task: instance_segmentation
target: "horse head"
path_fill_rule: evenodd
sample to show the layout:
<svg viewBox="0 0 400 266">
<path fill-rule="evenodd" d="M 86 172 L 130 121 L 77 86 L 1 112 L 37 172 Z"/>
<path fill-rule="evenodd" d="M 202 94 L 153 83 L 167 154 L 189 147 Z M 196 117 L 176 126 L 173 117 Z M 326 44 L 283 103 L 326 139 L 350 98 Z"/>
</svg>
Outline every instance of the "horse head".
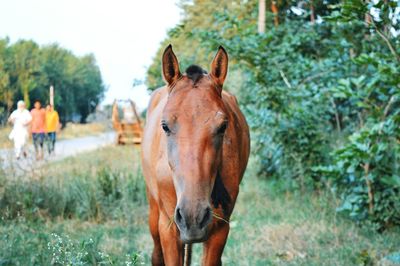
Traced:
<svg viewBox="0 0 400 266">
<path fill-rule="evenodd" d="M 165 134 L 167 141 L 168 162 L 171 169 L 177 200 L 174 217 L 182 241 L 188 243 L 204 241 L 207 237 L 207 227 L 211 223 L 213 215 L 211 205 L 211 196 L 222 158 L 222 151 L 224 135 L 229 127 L 228 114 L 221 96 L 223 84 L 227 74 L 228 64 L 228 55 L 221 46 L 211 64 L 211 69 L 209 74 L 200 67 L 195 65 L 189 66 L 183 75 L 180 71 L 178 61 L 170 45 L 165 50 L 162 59 L 162 65 L 163 75 L 168 87 L 168 100 L 163 111 L 160 128 Z"/>
</svg>

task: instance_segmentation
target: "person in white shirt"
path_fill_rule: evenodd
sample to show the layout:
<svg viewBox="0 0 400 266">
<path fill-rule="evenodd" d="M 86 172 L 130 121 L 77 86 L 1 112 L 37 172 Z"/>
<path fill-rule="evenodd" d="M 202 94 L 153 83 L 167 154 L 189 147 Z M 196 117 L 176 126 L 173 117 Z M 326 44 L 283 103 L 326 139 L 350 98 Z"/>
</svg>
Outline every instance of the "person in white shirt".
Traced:
<svg viewBox="0 0 400 266">
<path fill-rule="evenodd" d="M 14 141 L 14 150 L 16 158 L 19 159 L 22 153 L 25 157 L 27 156 L 25 148 L 28 140 L 29 134 L 28 126 L 32 120 L 32 116 L 28 110 L 26 110 L 24 101 L 18 101 L 17 106 L 17 110 L 13 111 L 8 120 L 10 122 L 13 124 L 13 128 L 9 136 L 9 139 Z"/>
</svg>

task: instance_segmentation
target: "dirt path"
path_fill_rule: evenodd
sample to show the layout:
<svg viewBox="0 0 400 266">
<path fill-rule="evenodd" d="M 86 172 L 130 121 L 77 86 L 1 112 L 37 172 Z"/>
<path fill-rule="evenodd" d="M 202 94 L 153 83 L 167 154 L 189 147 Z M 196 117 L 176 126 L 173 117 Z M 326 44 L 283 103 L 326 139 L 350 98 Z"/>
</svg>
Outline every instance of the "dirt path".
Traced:
<svg viewBox="0 0 400 266">
<path fill-rule="evenodd" d="M 0 158 L 1 168 L 5 169 L 12 168 L 20 168 L 24 169 L 28 167 L 34 167 L 39 166 L 49 161 L 54 161 L 63 159 L 67 157 L 76 155 L 76 154 L 97 149 L 115 143 L 115 132 L 108 132 L 95 136 L 90 136 L 72 139 L 64 140 L 57 141 L 55 150 L 55 154 L 50 156 L 46 153 L 44 160 L 39 161 L 37 162 L 34 158 L 34 152 L 32 144 L 29 147 L 28 157 L 18 160 L 14 158 L 12 149 L 0 149 Z"/>
</svg>

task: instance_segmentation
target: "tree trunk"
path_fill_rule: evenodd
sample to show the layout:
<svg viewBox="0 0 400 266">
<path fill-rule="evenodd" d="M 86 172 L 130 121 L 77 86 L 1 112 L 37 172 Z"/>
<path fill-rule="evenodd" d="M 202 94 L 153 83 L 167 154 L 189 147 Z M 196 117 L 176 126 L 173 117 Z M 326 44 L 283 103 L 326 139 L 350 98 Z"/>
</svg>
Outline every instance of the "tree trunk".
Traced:
<svg viewBox="0 0 400 266">
<path fill-rule="evenodd" d="M 29 109 L 30 107 L 29 91 L 29 90 L 28 86 L 24 86 L 23 89 L 23 97 L 25 104 L 26 108 Z"/>
<path fill-rule="evenodd" d="M 266 4 L 266 0 L 259 0 L 259 5 L 258 28 L 258 32 L 259 34 L 263 34 L 265 31 L 265 16 Z"/>
<path fill-rule="evenodd" d="M 363 166 L 364 170 L 364 177 L 367 185 L 368 193 L 368 194 L 369 214 L 372 215 L 374 210 L 374 195 L 371 181 L 368 178 L 369 171 L 370 165 L 371 164 L 367 163 Z"/>
<path fill-rule="evenodd" d="M 310 18 L 311 24 L 315 24 L 315 12 L 313 4 L 313 0 L 310 0 Z"/>
<path fill-rule="evenodd" d="M 277 5 L 276 6 L 276 1 L 273 0 L 271 3 L 271 10 L 274 15 L 274 25 L 277 26 L 279 25 L 279 21 L 278 12 L 279 14 L 278 10 L 279 12 Z"/>
</svg>

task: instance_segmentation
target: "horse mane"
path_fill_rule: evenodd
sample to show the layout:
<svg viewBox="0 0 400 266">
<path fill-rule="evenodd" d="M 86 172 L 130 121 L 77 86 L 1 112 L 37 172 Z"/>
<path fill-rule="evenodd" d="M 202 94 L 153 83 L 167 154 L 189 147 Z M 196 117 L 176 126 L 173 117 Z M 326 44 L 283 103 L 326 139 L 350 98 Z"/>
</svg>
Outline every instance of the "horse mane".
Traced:
<svg viewBox="0 0 400 266">
<path fill-rule="evenodd" d="M 197 65 L 191 65 L 186 69 L 185 73 L 186 72 L 187 77 L 191 79 L 194 83 L 196 83 L 201 79 L 204 74 L 207 74 L 207 71 L 206 71 L 201 67 Z"/>
<path fill-rule="evenodd" d="M 225 215 L 229 215 L 229 204 L 231 203 L 231 199 L 229 194 L 224 184 L 220 175 L 219 171 L 218 170 L 215 182 L 211 196 L 212 202 L 215 208 L 218 208 L 220 204 Z"/>
</svg>

